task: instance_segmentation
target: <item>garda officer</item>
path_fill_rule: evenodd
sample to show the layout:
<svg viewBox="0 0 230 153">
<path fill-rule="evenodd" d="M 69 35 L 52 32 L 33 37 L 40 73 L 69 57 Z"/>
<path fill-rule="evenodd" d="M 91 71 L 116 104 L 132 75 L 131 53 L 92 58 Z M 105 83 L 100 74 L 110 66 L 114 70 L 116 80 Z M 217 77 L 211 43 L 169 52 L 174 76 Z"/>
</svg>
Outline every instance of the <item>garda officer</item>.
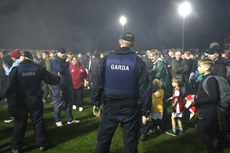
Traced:
<svg viewBox="0 0 230 153">
<path fill-rule="evenodd" d="M 25 51 L 21 53 L 20 60 L 20 64 L 12 69 L 5 87 L 1 90 L 0 99 L 10 96 L 15 95 L 15 108 L 14 117 L 15 119 L 14 124 L 15 124 L 13 132 L 13 136 L 10 144 L 12 151 L 16 153 L 19 152 L 23 144 L 23 139 L 25 134 L 28 115 L 30 112 L 30 117 L 33 123 L 35 132 L 36 141 L 36 145 L 39 146 L 41 151 L 44 151 L 48 145 L 48 141 L 46 129 L 44 124 L 43 115 L 43 110 L 42 95 L 41 84 L 42 80 L 49 84 L 58 84 L 60 81 L 60 77 L 51 74 L 40 65 L 36 64 L 32 61 L 33 59 L 32 55 L 29 51 Z"/>
<path fill-rule="evenodd" d="M 93 94 L 92 92 L 93 112 L 96 117 L 99 117 L 101 113 L 99 108 L 101 104 L 102 99 L 104 99 L 104 105 L 102 113 L 102 117 L 99 128 L 96 149 L 96 153 L 109 153 L 111 140 L 116 129 L 119 123 L 121 123 L 121 127 L 123 134 L 123 138 L 124 144 L 123 153 L 136 153 L 137 151 L 138 137 L 139 123 L 141 116 L 138 110 L 138 99 L 141 99 L 142 115 L 142 122 L 146 124 L 151 107 L 151 87 L 149 81 L 148 73 L 144 63 L 131 49 L 135 46 L 135 36 L 131 33 L 125 33 L 121 35 L 119 40 L 119 44 L 121 48 L 118 51 L 112 52 L 109 54 L 102 60 L 100 69 L 98 73 L 99 76 L 95 83 Z"/>
</svg>

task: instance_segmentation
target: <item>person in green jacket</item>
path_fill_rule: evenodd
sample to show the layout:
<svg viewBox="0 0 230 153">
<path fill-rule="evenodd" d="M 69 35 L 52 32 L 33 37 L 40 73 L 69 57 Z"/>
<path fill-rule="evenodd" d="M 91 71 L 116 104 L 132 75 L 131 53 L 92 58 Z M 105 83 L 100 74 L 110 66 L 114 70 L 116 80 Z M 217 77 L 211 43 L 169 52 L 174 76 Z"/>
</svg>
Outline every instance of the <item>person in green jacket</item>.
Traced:
<svg viewBox="0 0 230 153">
<path fill-rule="evenodd" d="M 166 103 L 165 99 L 169 98 L 172 93 L 172 87 L 170 82 L 169 81 L 169 77 L 168 72 L 167 70 L 165 61 L 160 57 L 160 53 L 156 50 L 151 50 L 150 55 L 151 59 L 153 63 L 153 68 L 150 73 L 150 77 L 152 81 L 155 79 L 159 79 L 162 83 L 162 87 L 164 91 L 164 95 L 163 106 L 163 120 L 166 121 L 167 121 L 168 117 L 167 112 L 167 101 Z"/>
</svg>

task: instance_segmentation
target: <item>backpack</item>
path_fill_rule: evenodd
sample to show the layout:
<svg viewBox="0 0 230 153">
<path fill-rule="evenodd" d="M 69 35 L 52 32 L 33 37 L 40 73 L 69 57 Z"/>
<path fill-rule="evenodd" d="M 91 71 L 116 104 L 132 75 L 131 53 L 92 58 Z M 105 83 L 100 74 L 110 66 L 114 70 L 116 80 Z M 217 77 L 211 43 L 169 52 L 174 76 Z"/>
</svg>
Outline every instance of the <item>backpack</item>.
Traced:
<svg viewBox="0 0 230 153">
<path fill-rule="evenodd" d="M 205 79 L 203 82 L 203 88 L 205 92 L 205 93 L 209 95 L 208 89 L 207 87 L 207 83 L 208 79 L 214 77 L 218 82 L 219 89 L 220 93 L 220 106 L 223 108 L 227 108 L 230 104 L 230 86 L 228 82 L 225 78 L 218 76 L 214 75 L 214 76 L 211 75 L 206 78 Z"/>
</svg>

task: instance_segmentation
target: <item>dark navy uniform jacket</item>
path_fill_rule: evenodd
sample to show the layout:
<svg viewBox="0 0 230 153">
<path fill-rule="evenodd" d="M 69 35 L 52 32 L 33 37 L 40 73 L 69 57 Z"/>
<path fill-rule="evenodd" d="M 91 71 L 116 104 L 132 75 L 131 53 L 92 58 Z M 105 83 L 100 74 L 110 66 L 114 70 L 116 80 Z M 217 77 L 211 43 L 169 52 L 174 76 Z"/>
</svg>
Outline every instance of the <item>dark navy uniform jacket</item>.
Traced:
<svg viewBox="0 0 230 153">
<path fill-rule="evenodd" d="M 58 84 L 60 81 L 60 77 L 58 76 L 53 75 L 50 73 L 43 67 L 37 64 L 36 65 L 33 61 L 27 60 L 22 61 L 17 67 L 14 67 L 9 75 L 9 79 L 7 80 L 6 84 L 2 89 L 1 93 L 0 94 L 0 98 L 5 98 L 9 96 L 14 92 L 15 96 L 16 96 L 16 100 L 18 100 L 27 96 L 40 96 L 37 94 L 41 93 L 41 83 L 43 79 L 45 83 L 50 84 Z"/>
<path fill-rule="evenodd" d="M 92 94 L 92 101 L 94 106 L 100 107 L 103 93 L 104 93 L 106 97 L 122 98 L 130 100 L 136 100 L 141 99 L 142 104 L 142 114 L 146 116 L 151 109 L 152 102 L 151 98 L 152 92 L 151 86 L 147 70 L 145 65 L 141 58 L 139 57 L 132 51 L 128 48 L 124 47 L 117 50 L 119 51 L 112 52 L 108 55 L 101 61 L 100 68 L 97 73 L 98 77 L 94 85 L 94 90 Z"/>
</svg>

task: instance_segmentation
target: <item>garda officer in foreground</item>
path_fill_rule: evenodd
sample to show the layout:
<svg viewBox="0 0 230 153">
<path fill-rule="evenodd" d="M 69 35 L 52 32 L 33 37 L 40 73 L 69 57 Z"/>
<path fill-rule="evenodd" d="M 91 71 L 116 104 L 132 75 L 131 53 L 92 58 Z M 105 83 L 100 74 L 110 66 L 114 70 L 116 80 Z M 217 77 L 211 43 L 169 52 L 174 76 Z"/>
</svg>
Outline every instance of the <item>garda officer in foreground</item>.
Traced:
<svg viewBox="0 0 230 153">
<path fill-rule="evenodd" d="M 142 114 L 142 122 L 146 124 L 151 107 L 151 91 L 148 74 L 147 70 L 143 61 L 131 50 L 135 45 L 135 36 L 131 33 L 125 33 L 120 36 L 119 42 L 120 48 L 118 51 L 112 52 L 109 54 L 102 60 L 98 79 L 96 80 L 94 90 L 92 94 L 93 110 L 93 114 L 97 117 L 101 116 L 100 107 L 101 103 L 104 98 L 104 105 L 102 113 L 102 118 L 100 122 L 97 141 L 96 153 L 110 153 L 110 146 L 113 135 L 120 122 L 123 134 L 123 138 L 124 144 L 123 153 L 137 153 L 138 133 L 141 116 Z M 142 107 L 141 113 L 139 113 L 138 106 L 138 100 L 141 99 L 141 103 Z"/>
<path fill-rule="evenodd" d="M 32 54 L 28 51 L 21 52 L 20 60 L 20 64 L 16 67 L 13 68 L 9 76 L 9 79 L 4 87 L 0 93 L 0 99 L 10 96 L 15 96 L 15 103 L 14 120 L 15 118 L 14 124 L 15 124 L 13 132 L 13 136 L 10 145 L 12 149 L 12 152 L 16 153 L 20 152 L 21 148 L 23 144 L 23 139 L 25 134 L 27 122 L 28 114 L 29 113 L 34 126 L 36 141 L 36 145 L 40 147 L 40 150 L 43 151 L 47 148 L 48 144 L 47 132 L 44 124 L 43 115 L 43 109 L 42 96 L 41 83 L 43 79 L 45 83 L 52 84 L 58 84 L 60 81 L 60 77 L 51 74 L 41 66 L 33 62 Z"/>
</svg>

